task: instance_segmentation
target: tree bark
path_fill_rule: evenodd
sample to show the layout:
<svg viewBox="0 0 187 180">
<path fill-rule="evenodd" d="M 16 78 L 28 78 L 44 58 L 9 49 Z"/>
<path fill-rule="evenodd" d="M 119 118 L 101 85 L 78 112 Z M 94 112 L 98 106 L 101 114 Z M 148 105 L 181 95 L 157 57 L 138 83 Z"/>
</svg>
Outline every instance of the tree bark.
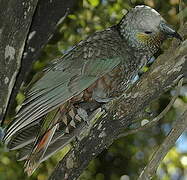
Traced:
<svg viewBox="0 0 187 180">
<path fill-rule="evenodd" d="M 0 26 L 0 88 L 0 122 L 3 120 L 7 111 L 11 106 L 15 99 L 15 97 L 23 81 L 25 81 L 28 74 L 32 67 L 32 63 L 38 58 L 43 48 L 47 43 L 54 33 L 59 23 L 61 23 L 67 12 L 77 5 L 79 1 L 73 0 L 65 1 L 67 0 L 29 0 L 31 1 L 23 0 L 0 0 L 0 15 L 2 24 Z"/>
<path fill-rule="evenodd" d="M 42 49 L 48 42 L 53 35 L 58 26 L 65 18 L 65 17 L 72 9 L 79 2 L 75 0 L 40 0 L 38 3 L 35 14 L 33 17 L 32 23 L 30 28 L 29 35 L 27 39 L 25 48 L 22 59 L 20 71 L 16 80 L 16 82 L 10 99 L 11 99 L 10 105 L 12 104 L 15 99 L 15 97 L 22 83 L 26 80 L 27 76 L 30 71 L 32 67 L 32 63 L 40 56 Z"/>
<path fill-rule="evenodd" d="M 59 163 L 49 179 L 52 180 L 70 180 L 77 179 L 83 171 L 87 166 L 91 159 L 92 159 L 105 149 L 109 147 L 112 143 L 125 128 L 130 125 L 133 120 L 141 114 L 145 107 L 149 105 L 152 100 L 159 98 L 162 94 L 170 89 L 177 83 L 180 78 L 186 76 L 187 66 L 187 39 L 180 46 L 176 40 L 171 48 L 166 51 L 163 55 L 159 56 L 155 63 L 151 67 L 148 72 L 143 75 L 139 82 L 135 85 L 127 92 L 126 92 L 116 100 L 108 104 L 107 109 L 109 109 L 107 115 L 102 115 L 96 122 L 91 130 L 79 141 L 76 144 L 66 156 Z M 187 34 L 187 25 L 186 23 L 182 34 Z M 106 107 L 101 110 L 101 115 L 105 111 Z"/>
<path fill-rule="evenodd" d="M 24 0 L 1 0 L 0 3 L 0 60 L 0 120 L 2 120 L 6 111 L 10 96 L 18 73 L 20 68 L 22 55 L 25 45 L 26 38 L 32 21 L 32 18 L 36 8 L 38 0 L 32 0 L 28 1 Z"/>
</svg>

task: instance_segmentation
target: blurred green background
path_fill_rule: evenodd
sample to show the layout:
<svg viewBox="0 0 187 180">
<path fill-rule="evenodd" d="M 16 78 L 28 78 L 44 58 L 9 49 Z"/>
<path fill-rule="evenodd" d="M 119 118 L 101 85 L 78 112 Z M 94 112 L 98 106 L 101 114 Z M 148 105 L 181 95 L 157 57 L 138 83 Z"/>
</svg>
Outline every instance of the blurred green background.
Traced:
<svg viewBox="0 0 187 180">
<path fill-rule="evenodd" d="M 33 65 L 33 69 L 28 80 L 29 81 L 35 73 L 44 68 L 50 61 L 63 55 L 65 52 L 82 39 L 96 31 L 101 30 L 118 22 L 129 9 L 139 4 L 145 4 L 154 8 L 172 25 L 177 28 L 180 26 L 178 12 L 179 0 L 83 0 L 83 4 L 80 2 L 79 6 L 72 12 L 58 28 L 54 36 L 43 50 L 43 51 L 40 57 Z M 184 85 L 181 89 L 180 96 L 176 101 L 171 109 L 167 114 L 160 122 L 157 126 L 148 129 L 142 132 L 122 138 L 114 142 L 112 146 L 101 154 L 94 160 L 91 161 L 88 167 L 81 176 L 80 180 L 133 180 L 137 178 L 143 168 L 149 160 L 150 156 L 162 141 L 171 128 L 171 124 L 187 106 L 187 86 Z M 40 167 L 29 179 L 23 170 L 23 162 L 16 162 L 16 152 L 7 152 L 6 148 L 1 145 L 0 148 L 0 180 L 46 180 L 58 161 L 63 157 L 67 148 L 54 156 L 40 165 Z M 170 180 L 183 180 L 187 179 L 187 133 L 183 133 L 183 134 L 165 158 L 157 171 L 157 176 L 153 179 Z M 174 93 L 173 91 L 165 93 L 161 98 L 150 105 L 149 110 L 150 111 L 155 114 L 159 114 L 168 103 Z M 16 99 L 19 105 L 23 99 L 23 94 L 19 93 Z M 165 50 L 170 44 L 171 42 L 169 39 L 163 46 L 161 52 Z M 185 8 L 183 15 L 186 19 L 187 15 L 187 8 Z M 186 0 L 182 1 L 187 4 Z M 10 121 L 9 118 L 6 122 Z"/>
</svg>

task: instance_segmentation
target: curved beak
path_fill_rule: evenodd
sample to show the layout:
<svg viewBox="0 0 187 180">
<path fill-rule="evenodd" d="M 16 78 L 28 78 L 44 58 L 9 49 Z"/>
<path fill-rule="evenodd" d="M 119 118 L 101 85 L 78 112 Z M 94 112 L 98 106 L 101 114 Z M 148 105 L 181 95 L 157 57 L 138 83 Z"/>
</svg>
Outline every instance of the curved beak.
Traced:
<svg viewBox="0 0 187 180">
<path fill-rule="evenodd" d="M 182 41 L 184 39 L 179 35 L 181 34 L 179 34 L 169 25 L 164 22 L 162 22 L 161 24 L 160 22 L 160 27 L 161 31 L 167 35 L 169 37 L 174 37 Z"/>
</svg>

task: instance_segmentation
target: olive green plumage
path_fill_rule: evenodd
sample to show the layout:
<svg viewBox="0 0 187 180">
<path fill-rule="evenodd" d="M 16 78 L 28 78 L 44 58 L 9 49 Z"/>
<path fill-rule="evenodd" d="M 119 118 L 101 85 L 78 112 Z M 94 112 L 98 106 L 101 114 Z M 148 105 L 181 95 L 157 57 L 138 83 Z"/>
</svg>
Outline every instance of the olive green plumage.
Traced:
<svg viewBox="0 0 187 180">
<path fill-rule="evenodd" d="M 26 93 L 26 98 L 21 108 L 14 119 L 7 128 L 4 139 L 9 149 L 20 149 L 20 160 L 26 160 L 25 167 L 29 175 L 34 171 L 41 162 L 66 145 L 86 127 L 90 117 L 95 113 L 102 104 L 117 96 L 128 87 L 131 82 L 133 77 L 137 74 L 141 67 L 145 65 L 148 61 L 158 49 L 164 40 L 168 37 L 176 37 L 182 39 L 172 28 L 167 25 L 165 21 L 156 11 L 149 7 L 145 6 L 138 6 L 133 9 L 121 20 L 119 24 L 113 26 L 105 30 L 95 33 L 75 46 L 71 51 L 61 58 L 53 62 L 51 66 L 43 72 L 38 80 L 34 80 Z"/>
</svg>

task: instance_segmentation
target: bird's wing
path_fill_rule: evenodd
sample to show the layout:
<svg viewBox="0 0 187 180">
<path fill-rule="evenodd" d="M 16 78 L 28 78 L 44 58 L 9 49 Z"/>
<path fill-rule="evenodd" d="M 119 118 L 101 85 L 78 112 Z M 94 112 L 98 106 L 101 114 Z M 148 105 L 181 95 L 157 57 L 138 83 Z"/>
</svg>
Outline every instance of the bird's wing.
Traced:
<svg viewBox="0 0 187 180">
<path fill-rule="evenodd" d="M 100 46 L 96 45 L 94 41 L 88 45 L 84 43 L 71 50 L 66 56 L 56 62 L 55 61 L 55 65 L 48 69 L 44 74 L 32 87 L 28 92 L 25 100 L 22 107 L 18 113 L 13 121 L 9 126 L 6 132 L 4 139 L 6 141 L 14 134 L 21 129 L 27 126 L 46 114 L 73 97 L 77 95 L 94 83 L 98 79 L 119 65 L 121 61 L 121 57 L 117 56 L 116 51 L 105 43 L 104 43 L 102 38 L 94 38 L 97 42 L 101 40 Z"/>
</svg>

